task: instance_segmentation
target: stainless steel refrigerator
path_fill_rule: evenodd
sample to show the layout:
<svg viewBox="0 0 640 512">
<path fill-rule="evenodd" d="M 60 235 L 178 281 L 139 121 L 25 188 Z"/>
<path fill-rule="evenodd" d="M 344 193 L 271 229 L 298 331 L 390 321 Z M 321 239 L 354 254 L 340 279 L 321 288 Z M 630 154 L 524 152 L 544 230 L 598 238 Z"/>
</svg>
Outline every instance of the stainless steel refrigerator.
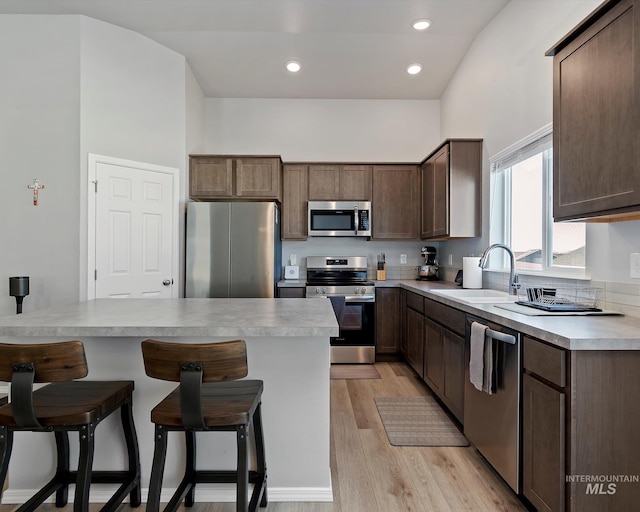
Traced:
<svg viewBox="0 0 640 512">
<path fill-rule="evenodd" d="M 272 202 L 191 202 L 187 204 L 186 224 L 185 297 L 203 297 L 220 298 L 231 297 L 254 298 L 271 298 L 275 296 L 276 283 L 280 280 L 282 271 L 281 260 L 280 217 L 278 205 Z"/>
</svg>

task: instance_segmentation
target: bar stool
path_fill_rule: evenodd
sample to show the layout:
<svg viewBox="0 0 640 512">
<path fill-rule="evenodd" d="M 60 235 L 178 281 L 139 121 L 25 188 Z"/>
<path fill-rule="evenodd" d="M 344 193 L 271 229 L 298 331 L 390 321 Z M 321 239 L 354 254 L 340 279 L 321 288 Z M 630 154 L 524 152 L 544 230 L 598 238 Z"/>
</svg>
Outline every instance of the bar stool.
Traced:
<svg viewBox="0 0 640 512">
<path fill-rule="evenodd" d="M 54 477 L 16 511 L 19 512 L 33 511 L 55 492 L 57 508 L 65 506 L 68 500 L 68 486 L 75 483 L 74 512 L 87 512 L 89 508 L 89 492 L 91 483 L 121 484 L 107 503 L 102 507 L 102 511 L 115 511 L 129 493 L 131 507 L 138 507 L 141 502 L 139 452 L 132 411 L 133 381 L 91 381 L 79 380 L 88 374 L 84 346 L 80 340 L 43 344 L 0 344 L 0 381 L 11 382 L 10 402 L 0 406 L 0 487 L 4 485 L 12 451 L 14 432 L 22 431 L 41 432 L 53 432 L 57 451 L 57 467 Z M 92 471 L 94 454 L 94 432 L 100 422 L 119 408 L 128 454 L 128 469 L 124 471 Z M 68 434 L 71 430 L 79 433 L 79 458 L 77 470 L 69 470 L 69 441 Z M 33 391 L 33 383 L 48 383 L 43 387 Z"/>
<path fill-rule="evenodd" d="M 155 425 L 155 444 L 147 508 L 149 512 L 159 512 L 160 499 L 167 447 L 167 431 L 185 431 L 186 463 L 184 477 L 164 511 L 175 511 L 184 499 L 186 507 L 193 506 L 195 499 L 195 487 L 197 483 L 236 483 L 236 510 L 244 512 L 267 506 L 266 481 L 266 469 L 261 412 L 261 396 L 264 383 L 260 380 L 236 380 L 246 377 L 248 372 L 245 340 L 201 344 L 171 343 L 145 339 L 141 344 L 146 374 L 153 378 L 181 383 L 178 387 L 156 406 L 151 413 L 151 420 Z M 196 470 L 196 432 L 210 432 L 214 431 L 235 431 L 237 444 L 237 471 Z M 257 468 L 254 472 L 249 470 L 249 445 L 250 429 L 253 424 Z M 255 484 L 249 502 L 248 498 L 248 483 Z"/>
</svg>

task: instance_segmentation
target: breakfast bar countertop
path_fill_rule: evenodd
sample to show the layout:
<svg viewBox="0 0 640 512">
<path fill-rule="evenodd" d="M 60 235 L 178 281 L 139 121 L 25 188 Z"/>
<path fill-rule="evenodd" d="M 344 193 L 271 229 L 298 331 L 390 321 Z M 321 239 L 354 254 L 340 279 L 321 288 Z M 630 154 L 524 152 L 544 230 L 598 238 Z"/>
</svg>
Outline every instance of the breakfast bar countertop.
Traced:
<svg viewBox="0 0 640 512">
<path fill-rule="evenodd" d="M 338 325 L 329 300 L 309 302 L 304 299 L 261 299 L 257 298 L 213 299 L 190 298 L 186 299 L 97 299 L 69 305 L 57 306 L 19 315 L 0 317 L 0 336 L 106 336 L 110 337 L 161 336 L 167 337 L 180 336 L 233 336 L 237 337 L 274 336 L 284 337 L 299 336 L 337 336 Z"/>
<path fill-rule="evenodd" d="M 145 337 L 176 343 L 207 343 L 245 339 L 249 371 L 247 378 L 263 380 L 263 422 L 269 472 L 269 493 L 271 501 L 331 501 L 330 442 L 330 337 L 338 335 L 339 329 L 330 300 L 236 298 L 232 299 L 119 299 L 111 298 L 51 307 L 0 318 L 0 342 L 25 344 L 80 339 L 84 344 L 91 380 L 131 380 L 135 381 L 134 400 L 134 415 L 140 450 L 142 489 L 148 488 L 153 456 L 154 428 L 149 420 L 152 408 L 175 387 L 175 383 L 154 381 L 146 375 L 140 344 Z M 26 455 L 12 463 L 8 489 L 3 491 L 3 503 L 21 503 L 28 490 L 51 477 L 54 468 L 50 438 L 35 441 L 16 437 L 14 450 Z M 198 447 L 198 456 L 203 460 L 216 460 L 216 467 L 234 467 L 235 453 L 229 450 L 225 436 L 214 436 Z M 107 425 L 96 440 L 95 458 L 108 465 L 111 460 L 120 456 L 113 447 L 118 445 L 120 432 L 114 419 L 106 418 Z M 199 492 L 203 502 L 225 502 L 228 490 L 217 486 L 202 486 Z M 165 476 L 163 486 L 177 488 L 183 473 L 172 467 Z M 184 445 L 172 446 L 174 460 L 184 460 Z"/>
</svg>

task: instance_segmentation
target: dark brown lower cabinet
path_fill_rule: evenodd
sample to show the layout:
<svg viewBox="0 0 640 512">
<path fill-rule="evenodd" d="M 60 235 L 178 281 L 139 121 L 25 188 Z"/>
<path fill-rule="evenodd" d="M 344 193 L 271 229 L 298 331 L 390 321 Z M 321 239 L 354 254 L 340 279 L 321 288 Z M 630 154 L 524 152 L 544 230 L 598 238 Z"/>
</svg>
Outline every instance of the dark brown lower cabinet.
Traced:
<svg viewBox="0 0 640 512">
<path fill-rule="evenodd" d="M 306 298 L 306 287 L 280 287 L 276 289 L 278 293 L 278 298 Z"/>
<path fill-rule="evenodd" d="M 445 404 L 454 415 L 461 423 L 463 422 L 464 392 L 465 364 L 465 338 L 447 329 L 443 329 L 443 350 L 444 372 L 444 388 L 441 398 Z"/>
<path fill-rule="evenodd" d="M 376 355 L 393 355 L 398 353 L 400 349 L 400 337 L 401 333 L 400 324 L 400 289 L 396 288 L 386 288 L 378 287 L 375 292 L 376 296 L 375 309 L 375 333 Z"/>
<path fill-rule="evenodd" d="M 407 306 L 406 312 L 407 346 L 406 359 L 410 366 L 422 377 L 424 376 L 424 315 L 421 313 Z"/>
<path fill-rule="evenodd" d="M 427 383 L 437 395 L 441 395 L 444 390 L 444 369 L 443 328 L 438 324 L 428 318 L 425 318 L 425 344 L 424 367 L 424 378 Z"/>
<path fill-rule="evenodd" d="M 523 495 L 540 511 L 564 511 L 565 486 L 565 394 L 527 374 L 523 374 Z"/>
<path fill-rule="evenodd" d="M 539 511 L 602 512 L 637 510 L 640 502 L 640 483 L 632 480 L 640 475 L 640 409 L 637 405 L 637 398 L 640 394 L 640 352 L 619 350 L 564 350 L 523 335 L 523 451 L 522 456 L 523 478 L 523 494 Z"/>
</svg>

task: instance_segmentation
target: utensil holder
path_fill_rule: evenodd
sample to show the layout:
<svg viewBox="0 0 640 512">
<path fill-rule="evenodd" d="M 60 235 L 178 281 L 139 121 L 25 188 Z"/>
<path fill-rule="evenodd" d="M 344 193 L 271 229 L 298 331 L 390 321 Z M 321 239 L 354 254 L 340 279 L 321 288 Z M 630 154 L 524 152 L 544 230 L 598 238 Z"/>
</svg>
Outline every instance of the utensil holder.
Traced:
<svg viewBox="0 0 640 512">
<path fill-rule="evenodd" d="M 386 263 L 382 262 L 380 262 L 379 264 L 378 262 L 377 275 L 377 280 L 380 281 L 385 281 L 386 279 Z"/>
</svg>

